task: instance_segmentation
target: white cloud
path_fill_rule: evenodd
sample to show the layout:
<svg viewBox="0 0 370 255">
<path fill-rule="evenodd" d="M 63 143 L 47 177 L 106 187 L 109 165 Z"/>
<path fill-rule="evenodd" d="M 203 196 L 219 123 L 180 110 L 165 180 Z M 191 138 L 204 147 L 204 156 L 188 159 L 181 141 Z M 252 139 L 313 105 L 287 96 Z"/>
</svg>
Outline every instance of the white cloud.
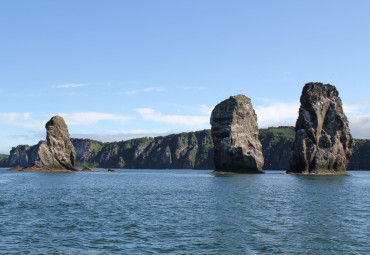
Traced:
<svg viewBox="0 0 370 255">
<path fill-rule="evenodd" d="M 126 91 L 125 94 L 128 95 L 134 95 L 139 93 L 139 91 L 137 90 L 134 90 L 130 91 Z"/>
<path fill-rule="evenodd" d="M 268 106 L 256 106 L 255 109 L 256 112 L 258 117 L 258 123 L 261 125 L 268 124 L 266 123 L 283 122 L 292 120 L 296 120 L 298 117 L 298 111 L 300 106 L 298 102 L 292 102 L 288 103 L 282 102 L 278 102 Z"/>
<path fill-rule="evenodd" d="M 160 122 L 177 125 L 183 126 L 196 127 L 208 127 L 210 119 L 209 116 L 196 116 L 174 115 L 164 115 L 161 113 L 149 108 L 142 108 L 138 109 L 134 109 L 135 111 L 139 113 L 144 120 L 148 120 Z"/>
<path fill-rule="evenodd" d="M 355 100 L 349 102 L 352 104 L 370 104 L 370 99 L 363 99 L 359 100 Z"/>
<path fill-rule="evenodd" d="M 123 115 L 109 113 L 97 112 L 77 112 L 73 113 L 62 113 L 56 114 L 63 117 L 68 125 L 81 125 L 90 126 L 95 124 L 100 121 L 104 120 L 113 121 L 119 121 L 124 122 L 132 119 L 132 117 Z M 44 129 L 45 124 L 54 114 L 42 115 L 44 119 L 39 120 L 31 118 L 31 113 L 0 113 L 0 123 L 4 123 L 9 126 L 16 126 L 35 129 Z"/>
<path fill-rule="evenodd" d="M 71 88 L 80 87 L 87 86 L 86 84 L 76 83 L 67 83 L 69 84 L 64 84 L 53 86 L 56 88 Z"/>
<path fill-rule="evenodd" d="M 361 116 L 355 115 L 351 115 L 353 116 L 348 116 L 349 122 L 349 126 L 351 130 L 352 135 L 356 138 L 369 139 L 370 137 L 370 115 Z"/>
<path fill-rule="evenodd" d="M 143 92 L 147 93 L 152 92 L 161 92 L 166 90 L 162 87 L 146 87 L 148 88 L 144 88 L 136 90 L 125 91 L 124 94 L 129 95 L 135 95 L 140 93 Z M 118 93 L 121 94 L 123 93 Z"/>
<path fill-rule="evenodd" d="M 102 120 L 119 121 L 120 121 L 124 122 L 129 120 L 133 117 L 116 114 L 97 112 L 76 112 L 74 113 L 63 113 L 57 114 L 64 118 L 68 126 L 69 125 L 83 125 L 88 126 L 93 125 Z"/>
<path fill-rule="evenodd" d="M 214 106 L 208 106 L 204 104 L 200 106 L 200 112 L 206 115 L 209 115 L 210 116 L 214 108 Z"/>
<path fill-rule="evenodd" d="M 345 113 L 351 115 L 349 114 L 358 115 L 367 115 L 370 111 L 370 100 L 366 99 L 362 99 L 364 100 L 343 101 L 343 108 Z"/>
<path fill-rule="evenodd" d="M 0 121 L 10 126 L 26 127 L 27 128 L 38 129 L 43 128 L 45 124 L 45 120 L 39 120 L 31 119 L 31 113 L 0 113 Z"/>
</svg>

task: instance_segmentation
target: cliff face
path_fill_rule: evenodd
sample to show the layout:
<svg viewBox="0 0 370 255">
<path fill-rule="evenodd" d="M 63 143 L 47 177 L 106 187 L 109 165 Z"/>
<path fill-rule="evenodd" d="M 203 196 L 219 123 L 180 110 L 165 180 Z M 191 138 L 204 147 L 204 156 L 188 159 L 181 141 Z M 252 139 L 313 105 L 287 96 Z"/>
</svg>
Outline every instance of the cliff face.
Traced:
<svg viewBox="0 0 370 255">
<path fill-rule="evenodd" d="M 0 154 L 0 167 L 8 167 L 9 164 L 8 163 L 9 155 Z"/>
<path fill-rule="evenodd" d="M 103 143 L 101 142 L 89 139 L 79 139 L 71 138 L 71 141 L 75 149 L 76 155 L 76 165 L 82 167 L 88 166 L 91 167 L 99 167 L 99 163 L 96 158 L 97 155 L 101 150 L 103 146 Z"/>
<path fill-rule="evenodd" d="M 30 167 L 35 164 L 35 163 L 38 159 L 38 155 L 37 152 L 43 141 L 41 141 L 36 145 L 31 146 L 25 145 L 20 145 L 16 147 L 13 147 L 10 153 L 8 160 L 8 166 L 12 167 L 19 166 L 23 168 L 26 167 Z"/>
<path fill-rule="evenodd" d="M 158 169 L 165 164 L 171 169 L 214 169 L 213 154 L 213 144 L 210 130 L 204 130 L 204 131 L 185 133 L 167 136 L 163 137 L 134 139 L 122 142 L 108 143 L 102 143 L 94 140 L 70 138 L 75 148 L 77 161 L 76 166 L 81 167 L 88 166 L 93 167 L 116 168 L 153 168 Z M 265 163 L 263 169 L 268 170 L 285 170 L 289 168 L 289 162 L 291 150 L 295 135 L 294 127 L 280 127 L 276 128 L 260 129 L 259 134 L 259 138 L 262 144 L 263 152 Z M 14 167 L 18 165 L 22 167 L 28 167 L 34 164 L 34 160 L 32 155 L 36 155 L 39 144 L 32 146 L 20 145 L 12 149 L 9 156 L 5 155 L 4 162 L 9 157 L 9 163 L 7 162 L 2 166 L 7 167 Z M 363 140 L 356 139 L 356 144 L 353 155 L 348 166 L 348 170 L 370 170 L 370 140 Z M 164 160 L 160 165 L 157 160 Z M 171 163 L 164 164 L 170 159 Z"/>
<path fill-rule="evenodd" d="M 300 173 L 342 173 L 346 171 L 348 164 L 353 152 L 354 145 L 354 141 L 349 130 L 348 121 L 343 111 L 342 104 L 338 91 L 334 86 L 328 84 L 316 83 L 309 83 L 304 86 L 301 97 L 301 106 L 299 110 L 299 116 L 296 125 L 296 135 L 292 150 L 292 157 L 290 163 L 290 170 L 287 172 Z"/>
<path fill-rule="evenodd" d="M 263 173 L 262 169 L 264 162 L 262 151 L 262 147 L 258 136 L 259 132 L 257 122 L 257 116 L 254 110 L 250 99 L 243 95 L 239 95 L 233 96 L 217 105 L 212 112 L 211 119 L 210 121 L 212 126 L 211 132 L 214 144 L 214 154 L 215 170 L 218 171 L 236 172 L 251 173 Z"/>
<path fill-rule="evenodd" d="M 143 169 L 147 168 L 154 169 L 203 169 L 212 164 L 213 149 L 212 142 L 209 131 L 199 131 L 166 136 L 167 137 L 145 138 L 136 139 L 114 143 L 107 143 L 103 144 L 99 151 L 96 152 L 93 161 L 100 167 Z M 75 138 L 72 143 L 77 143 Z"/>
<path fill-rule="evenodd" d="M 294 139 L 295 134 L 294 127 L 280 127 L 276 128 L 272 127 L 267 129 L 260 129 L 260 133 L 259 138 L 262 144 L 264 159 L 264 163 L 263 170 L 283 170 L 289 168 L 289 161 L 291 154 L 291 150 Z"/>
<path fill-rule="evenodd" d="M 355 139 L 355 145 L 353 154 L 350 161 L 347 169 L 350 170 L 370 170 L 370 140 L 366 139 Z"/>
</svg>

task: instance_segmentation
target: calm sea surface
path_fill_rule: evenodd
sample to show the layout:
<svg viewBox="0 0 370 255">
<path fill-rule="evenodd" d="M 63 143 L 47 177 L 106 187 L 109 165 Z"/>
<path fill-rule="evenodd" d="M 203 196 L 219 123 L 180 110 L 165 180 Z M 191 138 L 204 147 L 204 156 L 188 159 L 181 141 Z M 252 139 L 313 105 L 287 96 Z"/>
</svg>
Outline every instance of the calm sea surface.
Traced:
<svg viewBox="0 0 370 255">
<path fill-rule="evenodd" d="M 10 172 L 0 169 L 0 254 L 163 254 L 370 254 L 370 172 L 350 172 L 351 176 L 300 176 L 284 175 L 271 171 L 264 175 L 215 175 L 205 171 L 179 170 L 118 170 L 118 173 L 89 173 L 55 174 L 27 172 Z"/>
</svg>

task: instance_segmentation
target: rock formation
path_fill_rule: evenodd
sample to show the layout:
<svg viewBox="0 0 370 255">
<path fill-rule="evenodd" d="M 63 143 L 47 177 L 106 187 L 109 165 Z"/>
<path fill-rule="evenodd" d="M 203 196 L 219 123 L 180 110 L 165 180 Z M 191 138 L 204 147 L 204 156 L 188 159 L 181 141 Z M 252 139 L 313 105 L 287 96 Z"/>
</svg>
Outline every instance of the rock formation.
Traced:
<svg viewBox="0 0 370 255">
<path fill-rule="evenodd" d="M 347 166 L 353 152 L 354 146 L 354 141 L 351 135 L 347 119 L 342 108 L 342 103 L 337 90 L 334 86 L 328 84 L 316 83 L 309 83 L 304 86 L 302 93 L 298 119 L 296 123 L 296 135 L 292 150 L 292 156 L 290 162 L 290 169 L 287 173 L 322 174 L 341 174 L 345 173 Z"/>
<path fill-rule="evenodd" d="M 45 126 L 47 130 L 47 136 L 46 141 L 42 142 L 39 147 L 37 153 L 37 159 L 34 164 L 31 168 L 35 169 L 66 170 L 76 170 L 75 166 L 76 160 L 76 153 L 73 145 L 70 140 L 68 128 L 63 118 L 59 116 L 54 116 L 47 122 Z"/>
<path fill-rule="evenodd" d="M 243 95 L 236 95 L 238 96 L 233 96 L 217 105 L 214 109 L 212 113 L 210 122 L 212 127 L 211 131 L 214 145 L 214 155 L 215 171 L 217 171 L 251 173 L 263 173 L 262 169 L 264 162 L 262 151 L 262 146 L 258 138 L 259 132 L 257 122 L 257 118 L 250 99 Z"/>
<path fill-rule="evenodd" d="M 95 140 L 87 139 L 71 138 L 71 140 L 76 152 L 76 166 L 79 167 L 89 166 L 95 168 L 132 168 L 143 169 L 154 168 L 159 169 L 163 167 L 154 161 L 154 155 L 156 154 L 158 146 L 163 145 L 170 147 L 171 155 L 171 164 L 166 167 L 170 169 L 214 169 L 214 157 L 213 144 L 211 134 L 211 130 L 204 130 L 200 131 L 170 135 L 159 138 L 156 143 L 152 138 L 138 138 L 120 142 L 115 142 L 103 143 Z M 259 130 L 259 139 L 262 145 L 264 160 L 263 170 L 287 170 L 290 166 L 289 162 L 295 137 L 295 127 L 272 127 Z M 11 150 L 10 155 L 0 155 L 0 167 L 14 167 L 18 165 L 22 167 L 32 166 L 34 163 L 33 158 L 36 158 L 39 144 L 31 146 L 18 145 Z M 370 169 L 370 158 L 368 157 L 370 150 L 370 139 L 355 139 L 356 143 L 353 154 L 348 165 L 347 170 L 365 170 Z M 24 154 L 27 154 L 27 161 L 23 163 Z M 112 155 L 106 158 L 101 155 Z M 161 150 L 162 154 L 168 152 Z"/>
</svg>

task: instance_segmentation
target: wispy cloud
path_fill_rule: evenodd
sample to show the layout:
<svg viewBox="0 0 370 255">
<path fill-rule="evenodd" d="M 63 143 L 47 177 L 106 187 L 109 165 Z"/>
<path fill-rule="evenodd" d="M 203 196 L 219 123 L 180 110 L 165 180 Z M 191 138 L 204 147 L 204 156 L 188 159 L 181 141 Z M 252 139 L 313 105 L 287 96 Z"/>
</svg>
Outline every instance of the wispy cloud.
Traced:
<svg viewBox="0 0 370 255">
<path fill-rule="evenodd" d="M 370 131 L 369 133 L 370 127 L 370 115 L 365 115 L 361 116 L 351 115 L 352 116 L 348 116 L 349 122 L 349 126 L 351 130 L 351 132 L 355 138 L 369 139 L 370 137 Z"/>
<path fill-rule="evenodd" d="M 134 95 L 139 93 L 139 91 L 137 90 L 133 90 L 129 91 L 125 91 L 124 94 L 129 95 Z M 120 93 L 118 94 L 122 94 L 124 93 Z"/>
<path fill-rule="evenodd" d="M 56 88 L 71 88 L 82 87 L 87 86 L 87 84 L 77 83 L 69 83 L 67 84 L 63 84 L 53 86 Z"/>
<path fill-rule="evenodd" d="M 200 112 L 206 115 L 209 115 L 210 116 L 214 108 L 214 106 L 208 106 L 204 104 L 200 106 Z"/>
<path fill-rule="evenodd" d="M 0 118 L 1 122 L 2 122 L 9 126 L 15 126 L 28 128 L 37 129 L 43 128 L 45 124 L 45 120 L 36 120 L 31 118 L 31 113 L 27 112 L 29 113 L 0 113 Z"/>
<path fill-rule="evenodd" d="M 129 95 L 134 95 L 144 92 L 144 93 L 155 92 L 161 92 L 166 90 L 162 87 L 146 87 L 148 88 L 143 88 L 135 90 L 131 90 L 123 92 L 124 93 L 119 93 L 120 95 L 124 94 Z"/>
<path fill-rule="evenodd" d="M 269 123 L 279 122 L 283 122 L 291 120 L 296 120 L 298 117 L 299 103 L 297 102 L 292 102 L 288 103 L 284 102 L 278 102 L 268 106 L 256 106 L 255 109 L 256 112 L 258 117 L 258 122 L 261 126 L 262 125 Z"/>
<path fill-rule="evenodd" d="M 164 115 L 161 113 L 149 108 L 141 108 L 139 109 L 134 109 L 135 111 L 139 113 L 144 120 L 148 120 L 153 121 L 176 125 L 194 127 L 208 127 L 209 123 L 209 116 L 198 116 L 176 115 Z"/>
<path fill-rule="evenodd" d="M 54 115 L 59 115 L 63 117 L 68 125 L 77 125 L 90 126 L 95 124 L 101 121 L 116 121 L 125 122 L 132 119 L 132 117 L 123 115 L 109 113 L 97 112 L 75 112 L 73 113 L 45 114 L 42 114 L 42 118 L 38 119 L 32 118 L 31 113 L 0 113 L 0 122 L 4 123 L 8 126 L 15 126 L 43 130 L 46 122 Z"/>
<path fill-rule="evenodd" d="M 59 113 L 58 115 L 62 116 L 65 120 L 68 126 L 69 125 L 82 125 L 89 126 L 94 125 L 100 121 L 118 121 L 125 122 L 132 119 L 132 117 L 123 115 L 109 113 L 97 112 L 76 112 L 72 113 Z"/>
<path fill-rule="evenodd" d="M 367 115 L 370 111 L 370 99 L 360 99 L 362 100 L 343 101 L 343 107 L 346 114 L 353 115 Z"/>
<path fill-rule="evenodd" d="M 370 104 L 370 99 L 361 99 L 359 100 L 355 100 L 349 102 L 352 104 Z"/>
</svg>

